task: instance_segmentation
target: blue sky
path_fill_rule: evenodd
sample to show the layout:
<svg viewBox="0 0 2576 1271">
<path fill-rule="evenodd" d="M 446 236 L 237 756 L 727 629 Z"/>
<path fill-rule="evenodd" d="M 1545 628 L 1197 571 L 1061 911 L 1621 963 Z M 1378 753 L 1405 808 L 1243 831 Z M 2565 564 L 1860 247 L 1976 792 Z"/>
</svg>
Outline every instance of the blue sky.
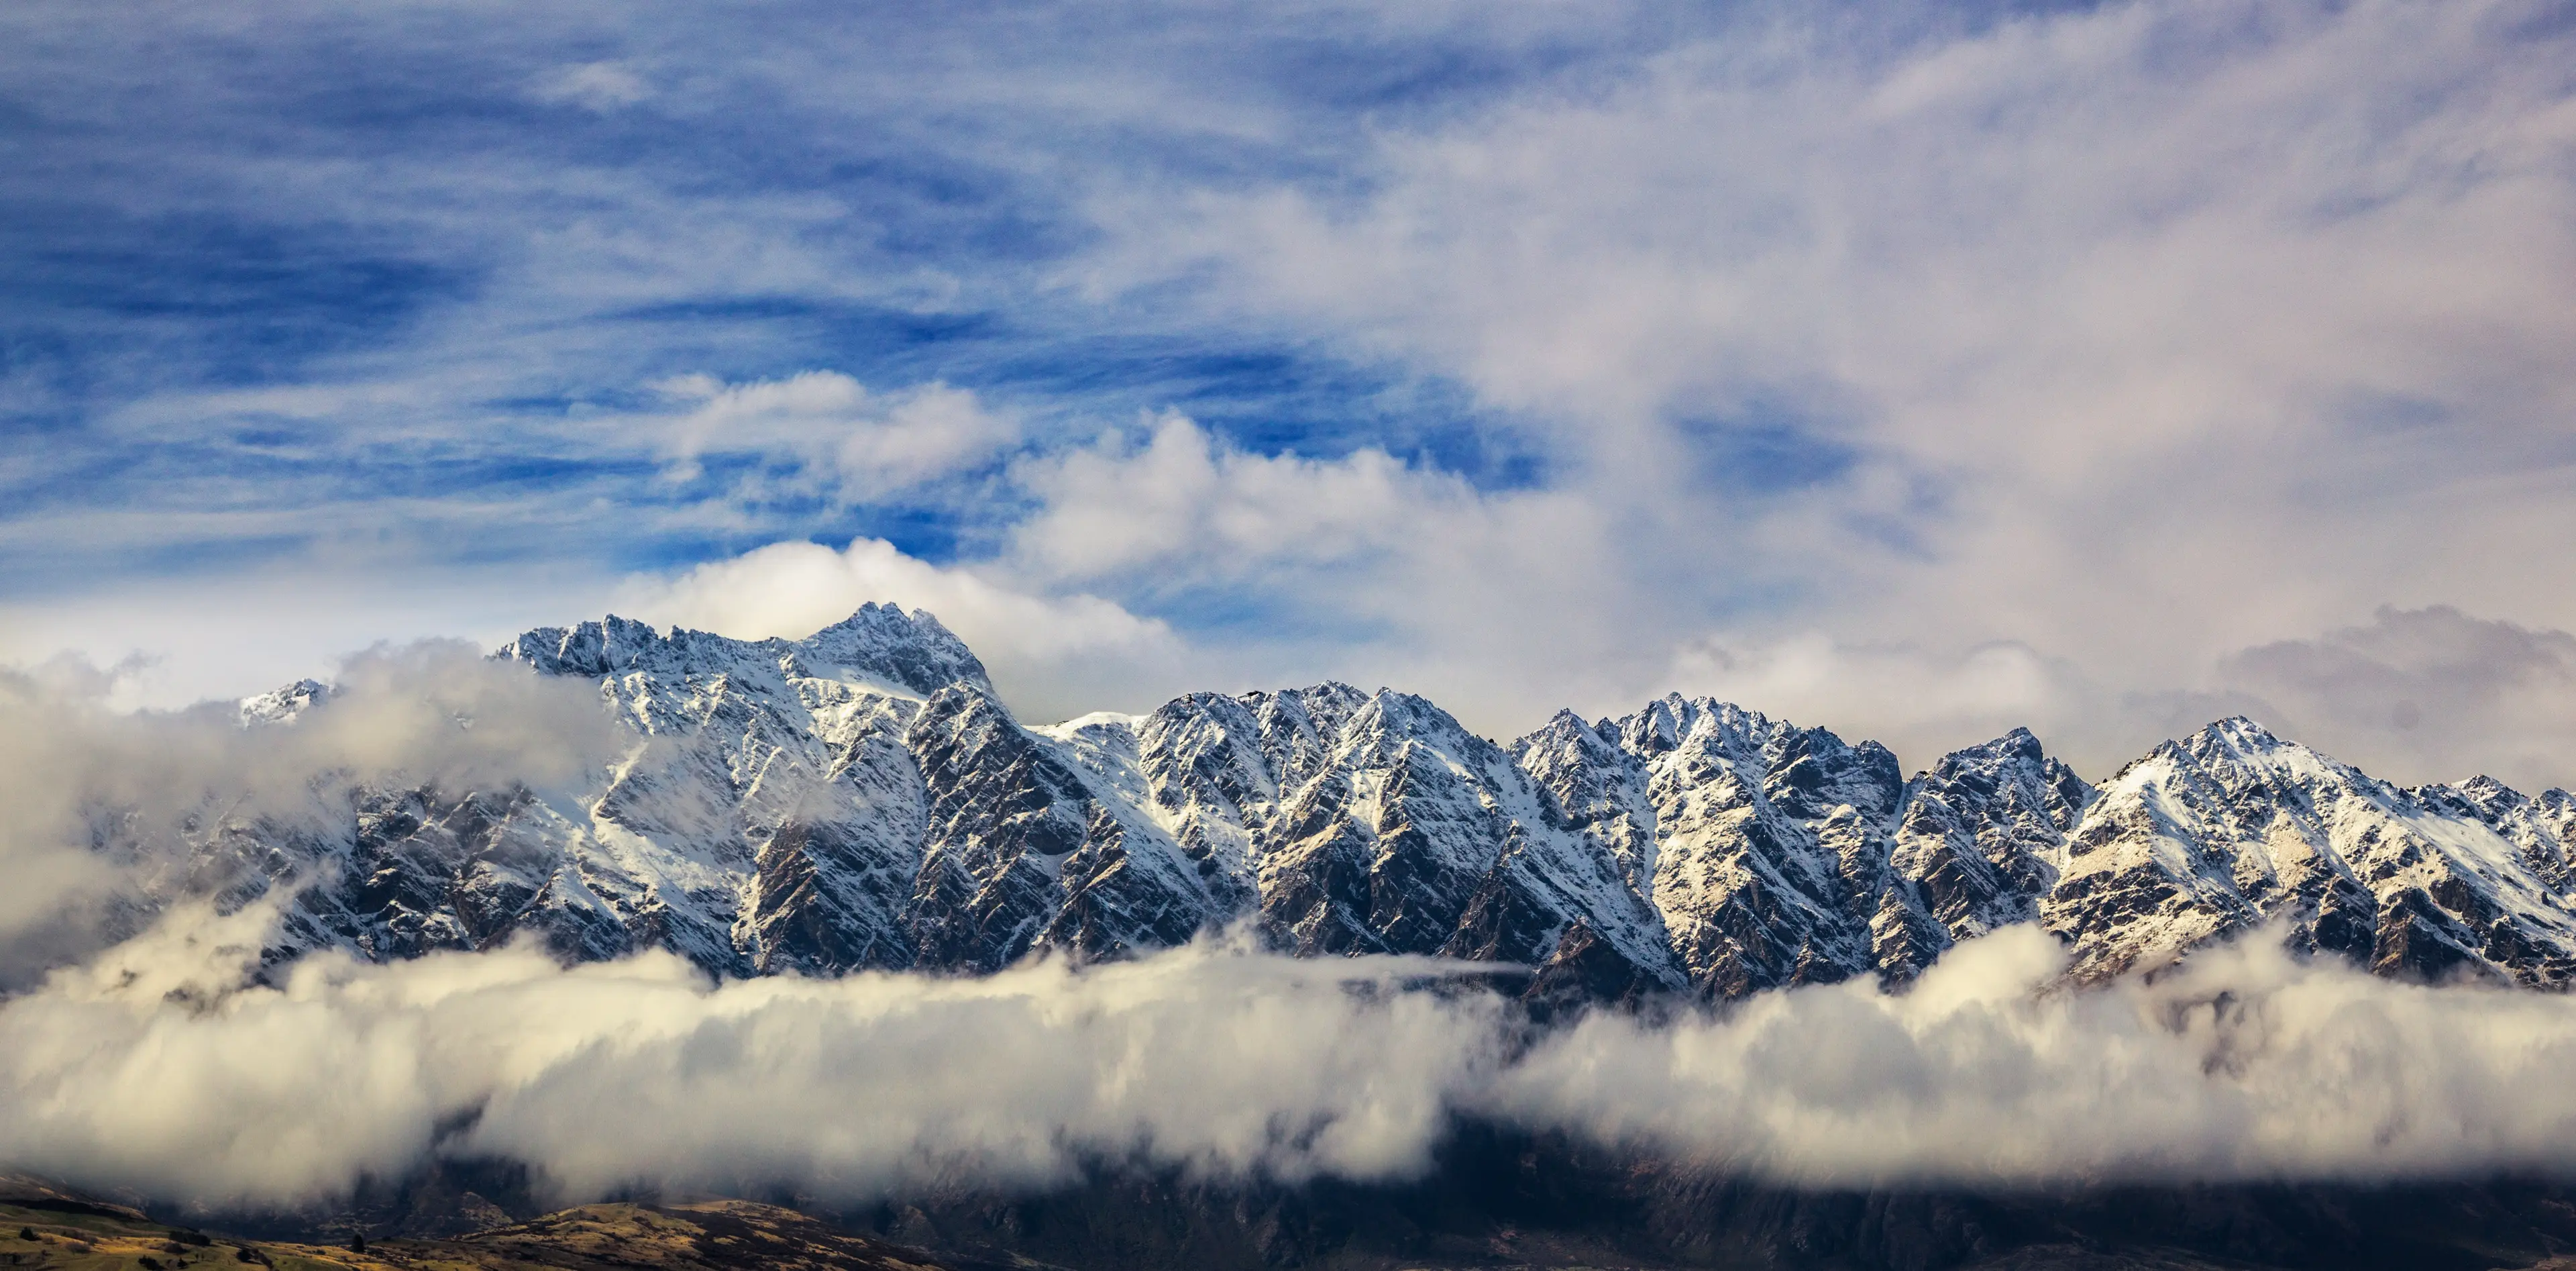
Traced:
<svg viewBox="0 0 2576 1271">
<path fill-rule="evenodd" d="M 370 521 L 391 505 L 441 524 L 435 557 L 568 559 L 615 570 L 668 567 L 786 537 L 885 536 L 934 560 L 954 556 L 974 517 L 944 499 L 709 509 L 710 486 L 674 485 L 614 427 L 583 422 L 664 408 L 653 384 L 680 374 L 746 382 L 826 368 L 877 386 L 953 383 L 1030 419 L 1036 445 L 1174 408 L 1252 449 L 1332 454 L 1371 444 L 1489 483 L 1534 480 L 1530 457 L 1490 443 L 1468 393 L 1434 373 L 1334 349 L 1325 335 L 1206 321 L 1188 280 L 1085 296 L 1068 275 L 1104 236 L 1085 205 L 1111 191 L 1340 182 L 1368 129 L 1472 105 L 1598 61 L 1620 37 L 1579 24 L 1516 35 L 1462 23 L 1409 31 L 1350 15 L 1252 25 L 1224 12 L 956 8 L 935 21 L 829 5 L 557 9 L 543 19 L 475 5 L 348 11 L 256 6 L 214 18 L 172 10 L 37 6 L 14 12 L 5 233 L 7 426 L 39 444 L 10 475 L 20 529 L 63 549 L 12 554 L 2 582 L 30 597 L 127 577 L 292 559 L 352 525 L 293 512 L 329 505 Z M 108 510 L 173 523 L 98 540 L 86 523 Z M 646 517 L 553 519 L 551 509 L 601 499 Z M 58 539 L 39 527 L 66 513 L 85 523 Z"/>
<path fill-rule="evenodd" d="M 2576 779 L 2576 603 L 2564 546 L 2576 532 L 2576 33 L 2559 5 L 2173 2 L 2103 6 L 1073 5 L 11 5 L 0 31 L 0 656 L 116 666 L 125 705 L 248 692 L 379 639 L 501 636 L 610 609 L 749 635 L 794 633 L 870 597 L 930 606 L 977 644 L 1027 714 L 1147 708 L 1169 692 L 1336 677 L 1422 689 L 1496 733 L 1677 688 L 1892 740 L 1911 763 L 2025 722 L 2096 768 L 2211 714 L 2243 707 L 2403 777 L 2490 766 L 2526 783 Z"/>
</svg>

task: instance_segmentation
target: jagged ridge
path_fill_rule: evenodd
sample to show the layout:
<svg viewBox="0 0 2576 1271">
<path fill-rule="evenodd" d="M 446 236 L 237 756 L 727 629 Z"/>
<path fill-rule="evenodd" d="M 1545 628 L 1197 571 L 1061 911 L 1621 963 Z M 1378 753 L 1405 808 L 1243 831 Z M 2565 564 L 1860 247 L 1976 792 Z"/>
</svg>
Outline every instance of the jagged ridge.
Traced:
<svg viewBox="0 0 2576 1271">
<path fill-rule="evenodd" d="M 536 932 L 565 957 L 592 959 L 660 945 L 725 976 L 879 968 L 990 971 L 1043 950 L 1092 959 L 1169 946 L 1238 921 L 1296 954 L 1419 953 L 1532 965 L 1534 996 L 1599 1000 L 1678 991 L 1722 997 L 1867 975 L 1902 983 L 1958 942 L 2008 924 L 2039 921 L 2073 946 L 2078 976 L 2118 975 L 2275 920 L 2300 947 L 2351 957 L 2388 975 L 2489 977 L 2554 988 L 2576 973 L 2576 800 L 2560 790 L 2529 798 L 2489 780 L 2400 790 L 2234 718 L 2158 748 L 2095 789 L 2022 731 L 1949 755 L 1907 780 L 1889 751 L 1710 700 L 1666 697 L 1622 718 L 1587 721 L 1566 712 L 1506 747 L 1477 736 L 1422 697 L 1337 684 L 1236 696 L 1190 693 L 1145 716 L 1097 715 L 1042 728 L 1015 721 L 971 651 L 927 613 L 874 604 L 802 641 L 747 641 L 614 619 L 528 632 L 496 653 L 546 674 L 588 677 L 634 738 L 628 754 L 576 790 L 359 791 L 344 839 L 282 843 L 270 826 L 216 826 L 200 850 L 257 856 L 269 878 L 316 857 L 328 865 L 297 895 L 279 957 L 328 944 L 387 959 Z M 243 703 L 244 727 L 279 727 L 330 703 L 328 687 L 306 682 Z"/>
</svg>

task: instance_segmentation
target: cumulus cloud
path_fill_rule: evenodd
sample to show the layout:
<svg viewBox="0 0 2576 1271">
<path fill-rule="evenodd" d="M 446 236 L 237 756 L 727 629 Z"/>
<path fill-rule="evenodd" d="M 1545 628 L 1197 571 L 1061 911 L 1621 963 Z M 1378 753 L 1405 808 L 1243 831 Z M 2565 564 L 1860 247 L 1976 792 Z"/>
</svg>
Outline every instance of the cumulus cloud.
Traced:
<svg viewBox="0 0 2576 1271">
<path fill-rule="evenodd" d="M 1017 476 L 1041 501 L 1041 510 L 1015 528 L 1020 555 L 1071 577 L 1098 577 L 1175 571 L 1217 579 L 1284 567 L 1322 568 L 1374 561 L 1400 549 L 1409 534 L 1475 500 L 1475 492 L 1457 477 L 1414 469 L 1380 450 L 1366 448 L 1332 460 L 1248 453 L 1215 439 L 1188 417 L 1166 413 L 1142 439 L 1114 432 L 1098 444 L 1024 466 Z"/>
<path fill-rule="evenodd" d="M 1564 705 L 1591 714 L 1620 713 L 1663 691 L 1706 694 L 1891 745 L 1912 766 L 2022 726 L 2096 777 L 2212 719 L 2242 711 L 2394 780 L 2443 780 L 2485 771 L 2534 791 L 2576 779 L 2567 720 L 2576 717 L 2574 636 L 2438 609 L 2382 612 L 2371 625 L 2158 662 L 2162 674 L 2010 638 L 1957 643 L 1939 629 L 1875 641 L 1768 623 L 1689 635 L 1693 600 L 1664 557 L 1621 547 L 1634 515 L 1565 491 L 1493 491 L 1372 449 L 1328 459 L 1246 452 L 1182 415 L 1164 414 L 1139 431 L 1113 430 L 1087 445 L 1014 460 L 1008 475 L 1029 509 L 995 557 L 936 566 L 869 538 L 839 550 L 792 541 L 627 589 L 622 610 L 740 636 L 804 635 L 868 600 L 891 600 L 937 612 L 987 659 L 1014 700 L 1048 719 L 1102 708 L 1145 709 L 1178 692 L 1342 677 L 1429 692 L 1481 729 L 1510 736 Z M 1143 609 L 1236 604 L 1261 616 L 1215 638 L 1187 639 Z"/>
<path fill-rule="evenodd" d="M 1639 595 L 1658 586 L 1651 561 L 1632 558 L 1616 545 L 1617 516 L 1584 499 L 1546 490 L 1483 491 L 1454 475 L 1368 447 L 1332 458 L 1250 453 L 1180 415 L 1164 415 L 1141 435 L 1112 431 L 1090 445 L 1018 463 L 1012 477 L 1034 502 L 997 563 L 1024 578 L 1064 581 L 1179 609 L 1230 614 L 1205 665 L 1228 682 L 1250 685 L 1331 678 L 1396 685 L 1437 697 L 1473 725 L 1506 734 L 1533 725 L 1568 700 L 1612 691 L 1637 692 L 1652 672 L 1640 666 Z"/>
<path fill-rule="evenodd" d="M 1064 718 L 1124 702 L 1147 707 L 1154 692 L 1175 693 L 1192 660 L 1186 647 L 1163 622 L 1137 617 L 1116 604 L 1091 595 L 1039 595 L 992 582 L 974 569 L 941 567 L 913 558 L 883 540 L 860 538 L 839 551 L 811 542 L 777 543 L 731 559 L 701 565 L 675 578 L 633 582 L 619 607 L 649 619 L 745 638 L 800 638 L 847 616 L 864 602 L 890 602 L 930 611 L 975 650 L 1015 708 L 1039 718 Z"/>
<path fill-rule="evenodd" d="M 1369 448 L 1330 459 L 1248 452 L 1182 415 L 1168 413 L 1073 446 L 1015 457 L 1006 470 L 1016 512 L 994 554 L 936 566 L 868 537 L 837 550 L 808 542 L 781 542 L 671 578 L 637 580 L 614 602 L 622 613 L 744 637 L 804 635 L 871 599 L 930 609 L 985 658 L 1009 699 L 1032 716 L 1065 717 L 1098 709 L 1145 710 L 1188 690 L 1263 687 L 1338 678 L 1396 685 L 1437 695 L 1477 726 L 1504 732 L 1541 720 L 1574 693 L 1608 684 L 1633 696 L 1652 678 L 1652 652 L 1639 659 L 1627 593 L 1652 583 L 1622 565 L 1603 517 L 1579 500 L 1541 491 L 1482 492 L 1458 477 Z M 1152 613 L 1168 610 L 1196 616 L 1231 610 L 1223 629 L 1192 638 Z"/>
<path fill-rule="evenodd" d="M 1721 624 L 1763 643 L 1821 630 L 1852 646 L 1905 644 L 1952 663 L 2016 642 L 2081 667 L 2113 696 L 2211 688 L 2212 664 L 2237 649 L 2339 626 L 2383 603 L 2452 602 L 2534 626 L 2576 630 L 2576 594 L 2535 577 L 2529 545 L 2576 538 L 2566 430 L 2576 319 L 2534 262 L 2576 262 L 2568 35 L 2526 2 L 2466 4 L 2125 4 L 1965 24 L 1912 12 L 1876 21 L 1768 16 L 1581 85 L 1380 132 L 1374 154 L 1328 181 L 1193 191 L 1104 213 L 1134 251 L 1095 262 L 1110 283 L 1207 271 L 1211 307 L 1458 379 L 1548 459 L 1546 487 L 1601 517 L 1619 566 L 1663 583 L 1614 592 L 1602 625 L 1662 649 Z M 1459 608 L 1440 629 L 1468 659 L 1492 612 Z M 1486 680 L 1507 687 L 1520 668 L 1495 660 Z"/>
<path fill-rule="evenodd" d="M 1963 945 L 1902 996 L 1861 984 L 1800 989 L 1658 1020 L 1606 1013 L 1536 1037 L 1496 995 L 1422 986 L 1462 969 L 1404 959 L 1292 960 L 1220 942 L 1088 969 L 1046 962 L 975 980 L 883 974 L 710 983 L 665 953 L 566 969 L 527 948 L 377 966 L 317 956 L 275 985 L 243 986 L 236 977 L 258 947 L 254 926 L 192 914 L 0 1006 L 0 1155 L 17 1167 L 195 1206 L 306 1205 L 447 1153 L 521 1160 L 564 1202 L 637 1188 L 738 1193 L 784 1187 L 846 1203 L 929 1186 L 1038 1190 L 1098 1168 L 1177 1168 L 1205 1180 L 1397 1179 L 1419 1173 L 1461 1117 L 1550 1132 L 1719 1173 L 1801 1185 L 2005 1185 L 2116 1181 L 2441 1178 L 2502 1172 L 2576 1174 L 2576 1104 L 2557 1077 L 2576 1056 L 2576 999 L 2521 991 L 2404 985 L 2289 956 L 2265 938 L 2205 953 L 2177 973 L 2077 992 L 2056 985 L 2064 952 L 2028 926 Z"/>
<path fill-rule="evenodd" d="M 972 469 L 1020 439 L 1021 427 L 1013 417 L 986 409 L 973 393 L 934 382 L 890 393 L 873 393 L 849 375 L 811 370 L 786 379 L 729 384 L 699 374 L 663 383 L 664 392 L 695 405 L 670 425 L 669 452 L 683 474 L 695 476 L 703 459 L 718 454 L 762 459 L 793 455 L 803 465 L 793 473 L 765 476 L 746 492 L 758 495 L 772 485 L 797 491 L 814 486 L 848 503 L 890 495 Z"/>
</svg>

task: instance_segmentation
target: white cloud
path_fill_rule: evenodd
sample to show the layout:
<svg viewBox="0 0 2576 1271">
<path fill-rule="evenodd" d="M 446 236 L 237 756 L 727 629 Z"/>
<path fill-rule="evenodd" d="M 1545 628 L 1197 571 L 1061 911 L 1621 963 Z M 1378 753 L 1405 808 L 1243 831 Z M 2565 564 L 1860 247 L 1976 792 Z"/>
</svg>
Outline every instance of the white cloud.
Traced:
<svg viewBox="0 0 2576 1271">
<path fill-rule="evenodd" d="M 650 83 L 630 65 L 611 61 L 585 63 L 560 67 L 540 78 L 533 92 L 539 101 L 571 103 L 604 114 L 628 107 L 651 97 L 654 91 Z"/>
<path fill-rule="evenodd" d="M 2050 991 L 2066 955 L 2044 932 L 2022 925 L 1958 947 L 1904 996 L 1857 983 L 1762 996 L 1727 1015 L 1657 1027 L 1603 1015 L 1549 1039 L 1499 1080 L 1489 1105 L 1520 1118 L 1779 1182 L 1840 1186 L 1917 1183 L 2025 1186 L 2068 1182 L 2391 1179 L 2575 1171 L 2576 1100 L 2559 1097 L 2551 1073 L 2576 1058 L 2576 1001 L 2559 994 L 2394 984 L 2330 960 L 2298 963 L 2266 935 L 2202 954 L 2169 976 L 2092 991 Z"/>
<path fill-rule="evenodd" d="M 30 674 L 0 671 L 0 871 L 10 882 L 0 906 L 0 991 L 48 965 L 87 953 L 146 910 L 145 888 L 222 867 L 197 858 L 197 848 L 227 825 L 257 825 L 288 851 L 298 839 L 326 842 L 346 833 L 353 815 L 345 794 L 355 783 L 391 781 L 456 788 L 511 782 L 560 786 L 606 763 L 623 745 L 589 685 L 540 677 L 518 665 L 494 662 L 460 641 L 375 649 L 342 661 L 334 678 L 340 693 L 290 727 L 245 730 L 228 702 L 177 712 L 111 710 L 114 676 L 61 660 Z"/>
<path fill-rule="evenodd" d="M 2576 634 L 2474 618 L 2448 607 L 2417 610 L 2383 609 L 2367 624 L 2330 631 L 2314 639 L 2281 641 L 2241 651 L 2221 663 L 2222 682 L 2271 706 L 2278 726 L 2295 736 L 2332 737 L 2336 756 L 2386 778 L 2407 782 L 2456 781 L 2482 772 L 2533 794 L 2548 787 L 2576 784 Z"/>
<path fill-rule="evenodd" d="M 1186 417 L 1167 413 L 1140 440 L 1113 432 L 1096 445 L 1023 465 L 1016 477 L 1043 502 L 1040 510 L 1014 528 L 1017 554 L 1037 566 L 1071 577 L 1112 577 L 1145 572 L 1223 579 L 1285 567 L 1330 569 L 1380 559 L 1428 523 L 1454 516 L 1476 504 L 1476 493 L 1457 477 L 1414 469 L 1377 449 L 1362 449 L 1332 461 L 1248 453 L 1220 442 Z"/>
<path fill-rule="evenodd" d="M 2534 626 L 2576 630 L 2576 589 L 2530 545 L 2576 541 L 2576 448 L 2562 424 L 2576 406 L 2576 312 L 2553 285 L 2576 261 L 2576 90 L 2567 36 L 2526 3 L 2316 5 L 2143 3 L 2009 19 L 1977 31 L 1921 11 L 1865 22 L 1783 16 L 1661 55 L 1623 77 L 1386 132 L 1370 162 L 1323 185 L 1169 193 L 1103 208 L 1118 243 L 1092 263 L 1103 286 L 1208 270 L 1220 311 L 1460 378 L 1549 456 L 1548 488 L 1606 525 L 1602 566 L 1659 582 L 1608 593 L 1626 659 L 1720 625 L 1765 645 L 1820 630 L 1853 647 L 1903 645 L 1961 666 L 2018 643 L 2078 666 L 2113 698 L 2210 687 L 2213 663 L 2236 649 L 2349 624 L 2382 605 L 2450 604 Z M 1423 624 L 1464 644 L 1497 613 L 1463 607 Z M 1562 576 L 1544 544 L 1522 559 L 1498 542 L 1489 569 Z M 1447 506 L 1422 500 L 1421 533 L 1441 534 Z M 1505 692 L 1521 668 L 1495 660 L 1483 684 Z"/>
<path fill-rule="evenodd" d="M 2059 756 L 2096 780 L 2156 744 L 2229 714 L 2244 713 L 2384 779 L 2412 784 L 2490 775 L 2531 794 L 2576 782 L 2576 634 L 2485 619 L 2440 607 L 2418 610 L 2383 609 L 2365 624 L 2238 650 L 2212 660 L 2172 688 L 2123 690 L 2074 663 L 2016 643 L 1995 643 L 1957 654 L 1902 643 L 1857 644 L 1814 633 L 1775 638 L 1709 636 L 1682 644 L 1664 681 L 1677 690 L 1729 699 L 1799 722 L 1883 741 L 1913 768 L 2017 726 L 2030 728 Z"/>
<path fill-rule="evenodd" d="M 117 953 L 0 1008 L 0 1137 L 16 1165 L 93 1186 L 129 1187 L 187 1204 L 306 1204 L 344 1190 L 362 1172 L 394 1177 L 445 1139 L 446 1150 L 519 1158 L 569 1201 L 637 1184 L 745 1195 L 782 1185 L 841 1198 L 865 1197 L 902 1184 L 962 1178 L 1001 1187 L 1059 1182 L 1101 1157 L 1181 1166 L 1208 1178 L 1389 1177 L 1422 1168 L 1464 1072 L 1482 1066 L 1495 1037 L 1493 1001 L 1382 990 L 1425 967 L 1396 960 L 1299 962 L 1209 946 L 1079 973 L 1048 963 L 975 980 L 864 974 L 830 982 L 783 977 L 713 986 L 669 954 L 563 970 L 534 950 L 432 957 L 379 968 L 325 955 L 300 964 L 281 987 L 167 997 L 174 974 L 196 985 L 221 976 L 195 967 L 256 956 L 256 939 L 220 935 Z"/>
<path fill-rule="evenodd" d="M 1335 458 L 1253 454 L 1232 446 L 1184 417 L 1166 414 L 1141 438 L 1113 432 L 1091 446 L 1020 463 L 1012 475 L 1037 506 L 1017 524 L 998 564 L 1023 577 L 1090 586 L 1186 611 L 1242 610 L 1206 664 L 1230 686 L 1332 678 L 1393 685 L 1433 695 L 1475 726 L 1505 733 L 1534 724 L 1573 695 L 1639 687 L 1657 667 L 1639 659 L 1638 613 L 1652 608 L 1654 558 L 1637 559 L 1619 549 L 1617 516 L 1580 497 L 1547 490 L 1485 492 L 1454 476 L 1366 448 Z"/>
<path fill-rule="evenodd" d="M 432 567 L 411 556 L 357 561 L 319 553 L 283 568 L 254 574 L 147 580 L 79 597 L 32 598 L 0 605 L 0 662 L 29 667 L 66 655 L 115 667 L 102 699 L 115 709 L 177 709 L 203 700 L 240 698 L 307 677 L 328 679 L 351 650 L 431 636 L 466 637 L 492 647 L 530 626 L 556 624 L 601 612 L 615 588 L 609 581 L 563 568 L 460 570 Z"/>
<path fill-rule="evenodd" d="M 1184 643 L 1159 621 L 1140 618 L 1111 602 L 1088 595 L 1042 595 L 1011 589 L 967 568 L 942 568 L 909 556 L 882 540 L 860 538 L 839 551 L 809 542 L 780 542 L 731 559 L 701 565 L 677 577 L 632 582 L 618 608 L 656 622 L 689 626 L 739 638 L 802 638 L 874 600 L 929 610 L 975 651 L 1015 709 L 1037 719 L 1063 718 L 1120 704 L 1145 710 L 1180 690 L 1193 661 Z"/>
<path fill-rule="evenodd" d="M 681 377 L 660 386 L 669 394 L 698 404 L 672 424 L 669 451 L 687 475 L 694 475 L 698 459 L 711 454 L 797 457 L 806 470 L 770 479 L 797 489 L 817 483 L 845 502 L 859 502 L 900 492 L 972 469 L 1021 440 L 1021 427 L 1014 417 L 986 410 L 972 393 L 934 382 L 891 393 L 873 393 L 849 376 L 830 371 L 810 371 L 782 380 L 727 385 L 705 376 Z"/>
<path fill-rule="evenodd" d="M 1672 690 L 1735 702 L 1805 726 L 1825 726 L 1850 739 L 1869 738 L 1890 746 L 1909 770 L 1922 770 L 1948 752 L 2001 736 L 2015 727 L 2029 728 L 2058 757 L 2096 781 L 2158 743 L 2234 713 L 2278 718 L 2269 701 L 2243 686 L 2227 682 L 2210 668 L 2180 688 L 2123 691 L 2076 663 L 2017 642 L 1994 642 L 1958 651 L 1909 644 L 1840 642 L 1819 631 L 1780 636 L 1704 636 L 1679 646 L 1662 683 Z"/>
<path fill-rule="evenodd" d="M 2065 954 L 2029 926 L 1965 944 L 1900 997 L 1861 983 L 1766 994 L 1721 1014 L 1599 1015 L 1533 1038 L 1490 996 L 1415 988 L 1430 964 L 1385 958 L 1291 960 L 1218 943 L 1079 971 L 1049 962 L 976 979 L 864 974 L 829 982 L 786 977 L 712 985 L 669 954 L 562 969 L 530 948 L 377 965 L 316 956 L 271 988 L 240 983 L 260 944 L 255 922 L 193 913 L 0 1006 L 0 1137 L 14 1165 L 87 1186 L 206 1206 L 311 1205 L 444 1152 L 520 1160 L 567 1203 L 636 1188 L 741 1194 L 780 1188 L 845 1202 L 921 1187 L 1015 1189 L 1065 1182 L 1089 1167 L 1176 1167 L 1199 1179 L 1399 1179 L 1424 1168 L 1457 1116 L 1480 1117 L 1741 1177 L 1824 1186 L 2421 1178 L 2576 1172 L 2576 1098 L 2557 1077 L 2576 1056 L 2576 1000 L 2560 994 L 2401 985 L 2328 963 L 2296 963 L 2266 938 L 2203 954 L 2176 973 L 2079 992 L 2051 988 Z"/>
</svg>

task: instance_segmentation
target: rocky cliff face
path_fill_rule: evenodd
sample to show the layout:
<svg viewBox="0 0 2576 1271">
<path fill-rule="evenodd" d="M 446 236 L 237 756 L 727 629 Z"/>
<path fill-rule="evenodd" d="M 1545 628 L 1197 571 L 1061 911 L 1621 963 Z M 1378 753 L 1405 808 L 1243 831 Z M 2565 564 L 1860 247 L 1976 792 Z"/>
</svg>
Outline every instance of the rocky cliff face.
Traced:
<svg viewBox="0 0 2576 1271">
<path fill-rule="evenodd" d="M 2564 874 L 2568 841 L 2564 791 L 2530 801 L 2484 778 L 2462 787 L 2400 789 L 2271 734 L 2249 720 L 2234 717 L 2162 746 L 2116 775 L 2065 843 L 2061 877 L 2042 902 L 2041 919 L 2076 948 L 2078 974 L 2103 975 L 2167 961 L 2198 944 L 2271 921 L 2302 947 L 2352 958 L 2382 973 L 2434 979 L 2467 976 L 2559 987 L 2576 968 L 2576 918 Z"/>
<path fill-rule="evenodd" d="M 1922 944 L 1893 952 L 1890 961 L 1917 970 L 1950 944 L 2038 917 L 2039 901 L 2055 889 L 2067 837 L 2093 802 L 2095 791 L 2064 764 L 2046 755 L 2037 738 L 2020 728 L 1999 739 L 1947 755 L 1910 783 L 1894 840 L 1891 868 L 1911 883 L 1933 927 Z"/>
<path fill-rule="evenodd" d="M 1424 698 L 1334 684 L 1237 696 L 1191 693 L 1145 716 L 1099 715 L 1039 728 L 1015 720 L 971 652 L 927 614 L 874 604 L 805 640 L 740 641 L 614 619 L 524 634 L 496 654 L 545 674 L 590 679 L 632 740 L 624 756 L 575 789 L 355 791 L 338 834 L 219 823 L 198 833 L 237 893 L 289 876 L 300 885 L 278 956 L 332 944 L 380 959 L 486 945 L 529 931 L 572 959 L 665 946 L 724 976 L 882 968 L 986 972 L 1043 951 L 1094 959 L 1169 946 L 1235 924 L 1296 955 L 1433 954 L 1535 967 L 1534 995 L 1600 1000 L 1682 991 L 1720 998 L 1859 976 L 1905 982 L 1954 944 L 2006 925 L 2039 921 L 2070 944 L 2077 976 L 2118 975 L 2271 922 L 2299 946 L 2407 977 L 2473 976 L 2555 987 L 2576 971 L 2576 799 L 2560 790 L 2529 798 L 2486 779 L 2403 791 L 2234 719 L 2162 746 L 2094 789 L 2022 731 L 1943 757 L 1909 781 L 1888 750 L 1706 699 L 1665 698 L 1615 720 L 1559 716 L 1508 746 L 1476 736 Z M 305 682 L 242 704 L 244 728 L 284 727 L 332 702 L 329 687 Z"/>
</svg>

